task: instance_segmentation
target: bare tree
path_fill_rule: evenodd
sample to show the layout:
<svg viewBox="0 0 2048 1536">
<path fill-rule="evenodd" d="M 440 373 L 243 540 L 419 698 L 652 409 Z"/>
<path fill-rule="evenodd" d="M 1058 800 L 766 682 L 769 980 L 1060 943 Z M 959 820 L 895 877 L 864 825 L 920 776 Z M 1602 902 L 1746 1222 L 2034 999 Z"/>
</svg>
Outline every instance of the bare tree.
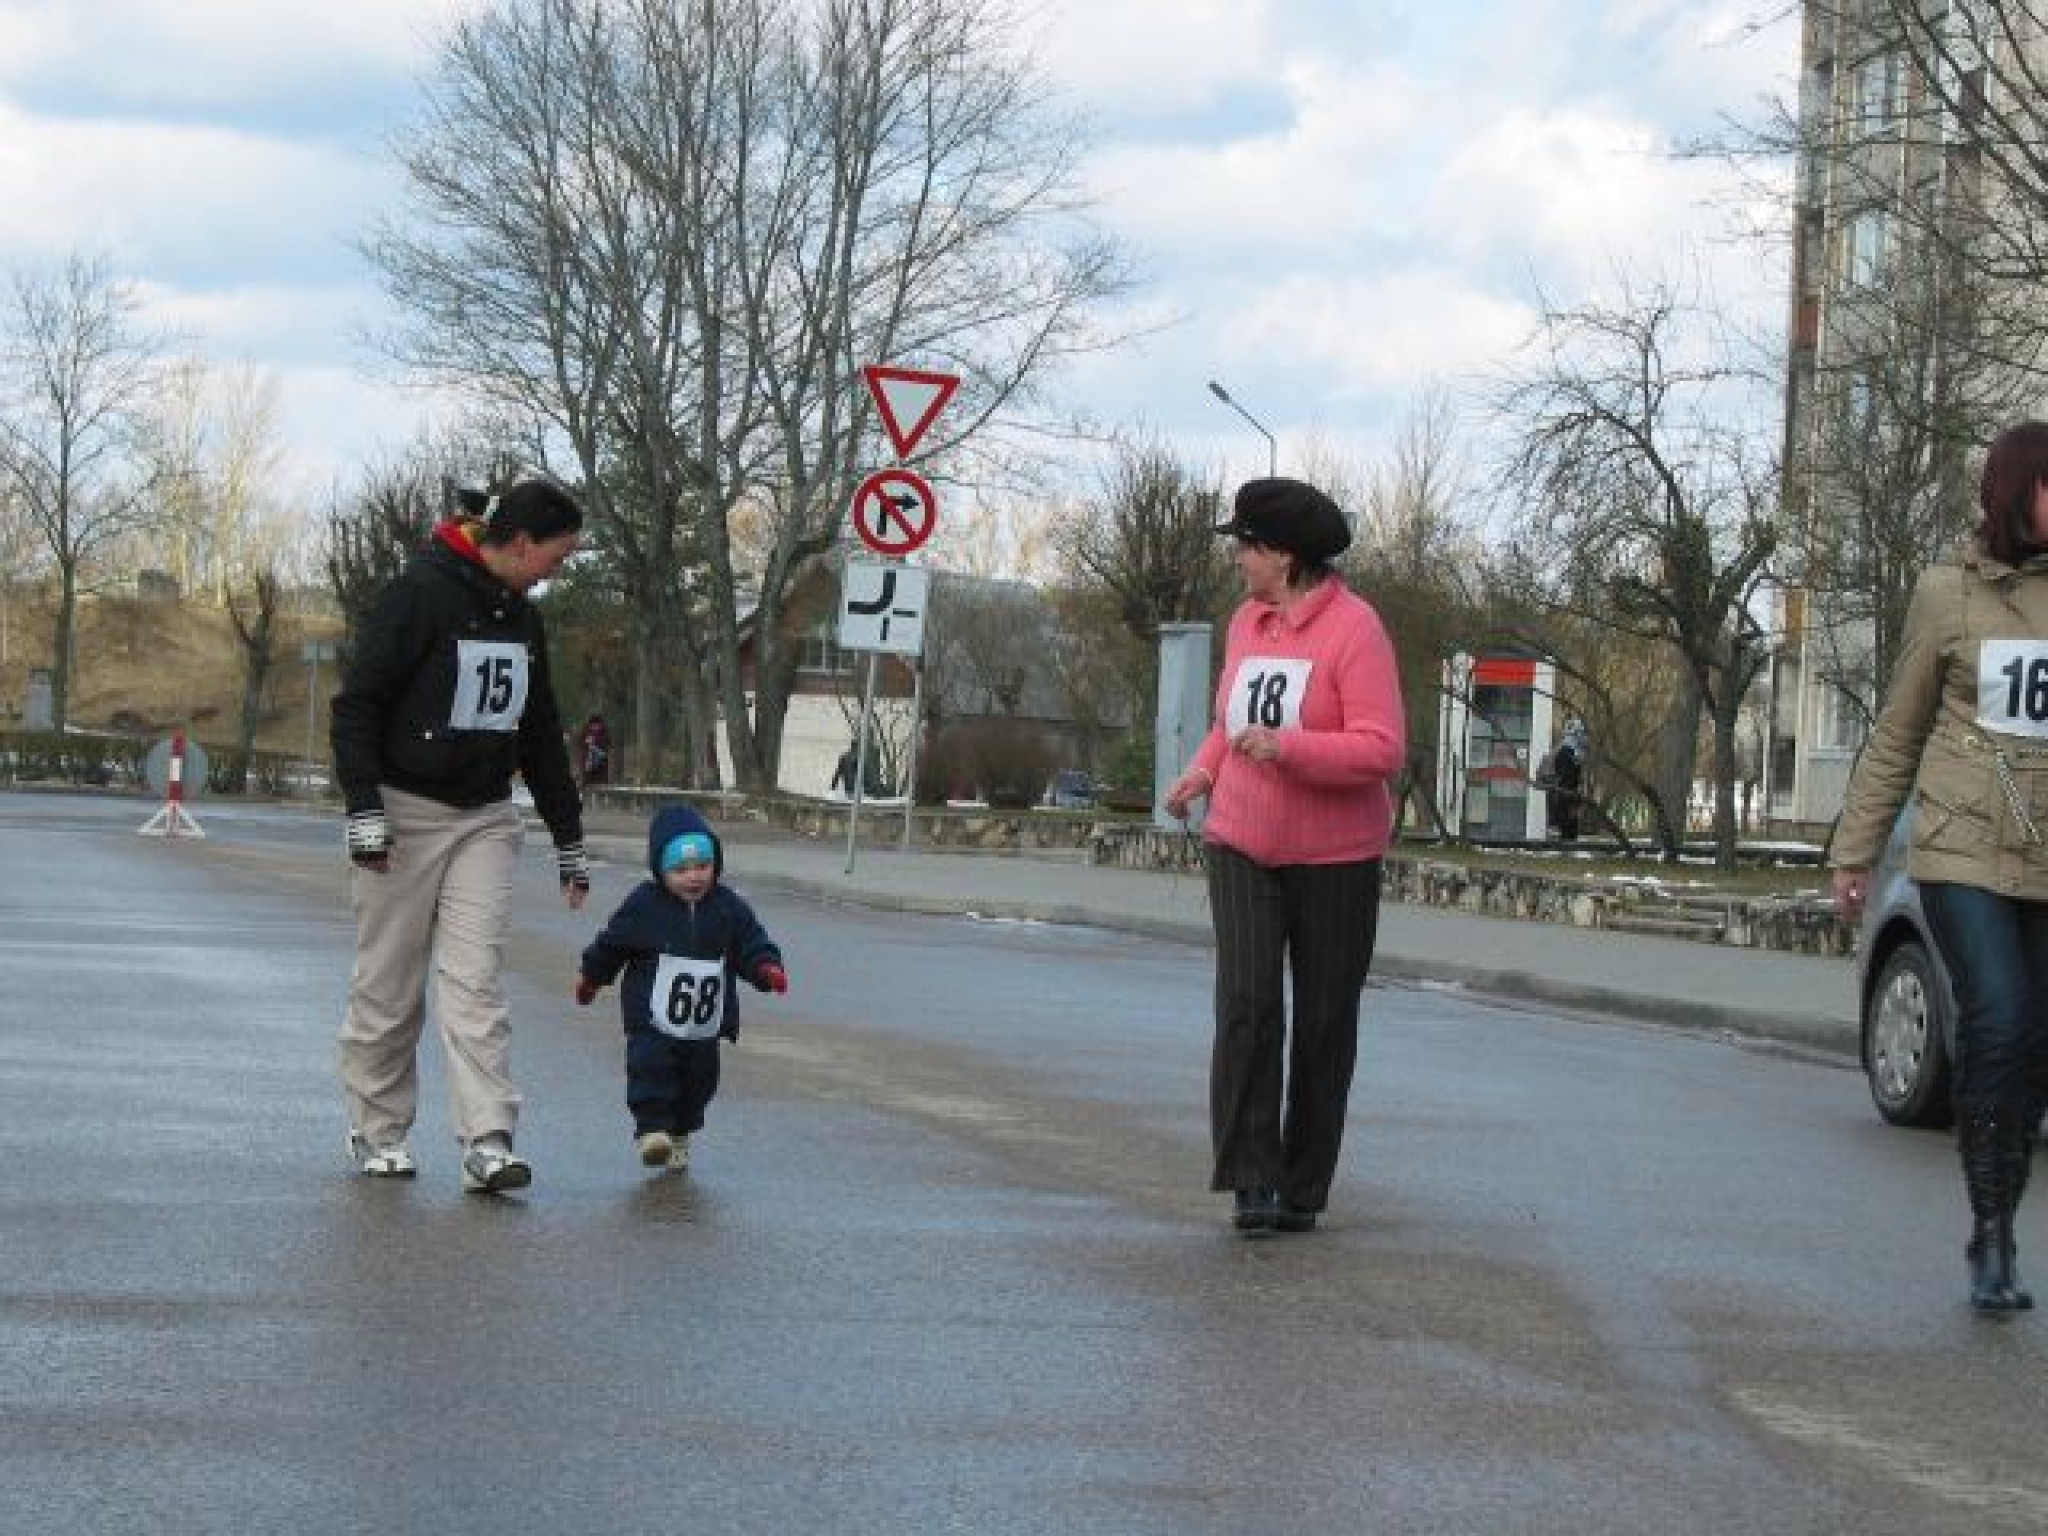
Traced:
<svg viewBox="0 0 2048 1536">
<path fill-rule="evenodd" d="M 1049 698 L 1044 680 L 1049 674 L 1050 612 L 1041 594 L 1023 582 L 959 579 L 938 583 L 946 598 L 947 641 L 957 652 L 960 694 L 972 697 L 980 713 L 1015 717 L 1027 713 L 1027 700 Z"/>
<path fill-rule="evenodd" d="M 94 557 L 151 515 L 153 486 L 139 455 L 141 423 L 157 367 L 160 345 L 137 328 L 133 293 L 100 262 L 75 256 L 52 276 L 18 271 L 12 278 L 0 349 L 0 470 L 16 504 L 39 535 L 58 577 L 58 600 L 51 670 L 52 723 L 61 730 L 67 722 L 78 598 Z"/>
<path fill-rule="evenodd" d="M 1059 699 L 1083 746 L 1082 765 L 1122 790 L 1147 789 L 1152 786 L 1156 702 L 1151 681 L 1157 665 L 1157 647 L 1132 635 L 1105 594 L 1069 585 L 1046 593 L 1053 616 L 1048 662 Z"/>
<path fill-rule="evenodd" d="M 15 593 L 36 579 L 41 562 L 42 542 L 37 529 L 27 512 L 25 500 L 11 481 L 0 480 L 0 669 L 12 660 Z"/>
<path fill-rule="evenodd" d="M 1063 539 L 1068 562 L 1081 589 L 1099 591 L 1111 600 L 1125 629 L 1148 647 L 1155 647 L 1161 624 L 1212 621 L 1225 610 L 1232 590 L 1230 565 L 1214 528 L 1225 516 L 1221 488 L 1205 482 L 1161 444 L 1124 443 L 1103 476 L 1102 493 L 1079 511 Z"/>
<path fill-rule="evenodd" d="M 578 465 L 600 525 L 596 536 L 633 608 L 642 661 L 684 652 L 693 686 L 714 692 L 742 785 L 772 783 L 795 663 L 778 621 L 800 574 L 838 542 L 855 476 L 874 440 L 859 369 L 865 362 L 915 360 L 952 369 L 967 380 L 938 452 L 1030 401 L 1039 376 L 1087 337 L 1087 312 L 1121 280 L 1112 250 L 1077 231 L 1073 134 L 1050 118 L 1037 78 L 1008 48 L 1001 14 L 981 0 L 513 0 L 457 27 L 443 53 L 424 120 L 400 150 L 414 205 L 408 223 L 384 225 L 366 247 L 415 324 L 391 345 L 405 362 L 546 423 Z M 758 518 L 760 570 L 741 570 L 732 528 L 739 513 Z M 751 680 L 738 665 L 744 612 L 756 642 Z"/>
<path fill-rule="evenodd" d="M 1760 588 L 1779 543 L 1776 468 L 1755 462 L 1755 435 L 1734 414 L 1730 398 L 1751 381 L 1726 363 L 1689 358 L 1687 326 L 1699 317 L 1661 285 L 1640 297 L 1625 293 L 1617 304 L 1544 311 L 1533 362 L 1506 383 L 1499 403 L 1517 424 L 1517 445 L 1504 466 L 1504 485 L 1521 500 L 1528 522 L 1513 557 L 1548 601 L 1613 630 L 1665 642 L 1677 664 L 1658 800 L 1667 818 L 1659 830 L 1666 857 L 1676 859 L 1684 830 L 1669 809 L 1685 806 L 1703 707 L 1713 726 L 1716 861 L 1734 868 L 1736 732 L 1745 694 L 1768 661 L 1768 635 L 1758 614 Z"/>
<path fill-rule="evenodd" d="M 1407 723 L 1408 756 L 1399 790 L 1405 803 L 1417 799 L 1440 835 L 1450 835 L 1444 808 L 1436 803 L 1438 722 L 1443 703 L 1442 664 L 1483 626 L 1472 597 L 1481 564 L 1469 510 L 1475 499 L 1460 446 L 1457 410 L 1448 393 L 1427 387 L 1400 421 L 1388 463 L 1357 478 L 1360 489 L 1338 499 L 1353 509 L 1357 538 L 1345 561 L 1350 580 L 1375 606 L 1393 641 L 1400 668 Z M 1333 465 L 1323 483 L 1340 486 L 1355 478 Z"/>
<path fill-rule="evenodd" d="M 224 786 L 230 793 L 246 793 L 249 770 L 271 677 L 277 665 L 282 584 L 274 567 L 263 565 L 251 569 L 245 586 L 230 591 L 226 605 L 241 655 L 243 677 L 234 756 L 224 775 Z"/>
<path fill-rule="evenodd" d="M 338 498 L 330 510 L 326 532 L 328 580 L 350 640 L 378 594 L 403 569 L 408 559 L 422 546 L 436 521 L 448 513 L 449 476 L 422 456 L 414 455 L 367 468 L 354 489 Z"/>
</svg>

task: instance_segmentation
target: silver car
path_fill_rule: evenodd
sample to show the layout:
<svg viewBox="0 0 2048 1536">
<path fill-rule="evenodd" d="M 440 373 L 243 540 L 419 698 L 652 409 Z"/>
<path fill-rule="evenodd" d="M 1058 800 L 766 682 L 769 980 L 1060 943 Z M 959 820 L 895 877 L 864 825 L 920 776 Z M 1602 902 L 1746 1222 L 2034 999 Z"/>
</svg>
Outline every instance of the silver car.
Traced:
<svg viewBox="0 0 2048 1536">
<path fill-rule="evenodd" d="M 1956 1008 L 1951 980 L 1927 925 L 1916 884 L 1906 875 L 1906 857 L 1912 813 L 1910 807 L 1900 817 L 1876 868 L 1871 873 L 1858 942 L 1861 1056 L 1872 1099 L 1885 1121 L 1902 1126 L 1941 1127 L 1951 1124 L 1951 1069 Z"/>
</svg>

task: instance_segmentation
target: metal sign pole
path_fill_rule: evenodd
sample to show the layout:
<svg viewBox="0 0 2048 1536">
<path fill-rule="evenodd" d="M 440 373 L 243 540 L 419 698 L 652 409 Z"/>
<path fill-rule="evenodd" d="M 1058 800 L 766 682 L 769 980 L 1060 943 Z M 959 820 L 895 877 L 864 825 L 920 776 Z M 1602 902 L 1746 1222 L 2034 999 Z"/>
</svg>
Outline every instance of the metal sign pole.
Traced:
<svg viewBox="0 0 2048 1536">
<path fill-rule="evenodd" d="M 903 826 L 901 847 L 904 852 L 910 851 L 912 843 L 919 739 L 921 735 L 922 654 L 911 658 L 913 681 L 912 705 L 906 775 Z"/>
<path fill-rule="evenodd" d="M 316 704 L 321 654 L 317 645 L 310 648 L 311 669 L 309 673 L 306 749 L 305 757 L 308 775 L 315 771 L 316 719 Z"/>
<path fill-rule="evenodd" d="M 855 868 L 858 825 L 869 753 L 869 728 L 876 678 L 878 652 L 870 650 L 867 654 L 868 658 L 861 713 L 856 740 L 856 757 L 854 767 L 854 782 L 848 820 L 848 839 L 845 872 L 851 876 Z"/>
</svg>

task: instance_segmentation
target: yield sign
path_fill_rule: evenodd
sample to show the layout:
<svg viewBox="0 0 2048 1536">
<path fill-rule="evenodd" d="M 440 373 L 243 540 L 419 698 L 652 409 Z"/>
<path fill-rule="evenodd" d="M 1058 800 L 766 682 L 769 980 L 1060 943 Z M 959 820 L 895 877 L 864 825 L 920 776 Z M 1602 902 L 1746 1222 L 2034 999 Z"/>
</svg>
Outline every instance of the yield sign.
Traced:
<svg viewBox="0 0 2048 1536">
<path fill-rule="evenodd" d="M 854 494 L 853 515 L 855 530 L 864 543 L 878 554 L 893 557 L 907 554 L 926 542 L 935 527 L 937 507 L 935 495 L 928 481 L 906 469 L 895 468 L 875 472 L 862 481 Z"/>
<path fill-rule="evenodd" d="M 877 405 L 884 427 L 900 459 L 909 457 L 917 443 L 959 387 L 960 379 L 955 375 L 884 365 L 865 365 L 863 371 L 869 390 Z"/>
</svg>

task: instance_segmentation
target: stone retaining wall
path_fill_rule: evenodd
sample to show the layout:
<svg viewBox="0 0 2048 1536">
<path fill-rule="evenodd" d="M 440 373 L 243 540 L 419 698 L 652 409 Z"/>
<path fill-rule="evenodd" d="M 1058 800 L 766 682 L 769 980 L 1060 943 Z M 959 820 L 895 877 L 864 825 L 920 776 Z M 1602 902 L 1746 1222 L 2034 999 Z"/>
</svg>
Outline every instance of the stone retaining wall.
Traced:
<svg viewBox="0 0 2048 1536">
<path fill-rule="evenodd" d="M 1706 897 L 1677 893 L 1649 882 L 1606 883 L 1583 877 L 1473 866 L 1398 849 L 1385 860 L 1387 899 L 1498 917 L 1621 930 L 1794 953 L 1840 956 L 1853 954 L 1854 932 L 1824 899 Z M 1200 844 L 1188 834 L 1138 821 L 1107 821 L 1076 813 L 921 807 L 914 812 L 913 845 L 918 849 L 1070 857 L 1117 867 L 1186 873 L 1200 866 Z M 848 805 L 784 795 L 752 797 L 728 792 L 687 796 L 712 816 L 754 819 L 813 839 L 845 841 Z M 861 841 L 864 846 L 891 846 L 902 837 L 902 807 L 862 807 Z M 683 797 L 683 791 L 606 788 L 592 793 L 594 804 L 645 814 L 655 805 Z"/>
<path fill-rule="evenodd" d="M 1084 813 L 1057 811 L 920 807 L 913 812 L 913 845 L 919 849 L 1038 855 L 1063 852 L 1082 858 L 1099 823 Z M 647 815 L 657 806 L 686 798 L 710 816 L 751 819 L 808 837 L 844 842 L 851 808 L 848 803 L 785 795 L 748 796 L 735 791 L 710 792 L 606 787 L 590 793 L 592 804 Z M 860 817 L 861 846 L 890 846 L 902 840 L 903 806 L 863 804 Z"/>
<path fill-rule="evenodd" d="M 1819 898 L 1696 896 L 1674 893 L 1645 882 L 1611 884 L 1584 877 L 1476 866 L 1395 850 L 1385 860 L 1386 899 L 1505 918 L 1562 923 L 1585 928 L 1613 928 L 1744 947 L 1843 957 L 1854 952 L 1854 927 L 1839 920 L 1830 902 Z M 1129 868 L 1185 871 L 1199 865 L 1199 844 L 1186 833 L 1141 825 L 1097 824 L 1090 841 L 1093 862 Z"/>
</svg>

